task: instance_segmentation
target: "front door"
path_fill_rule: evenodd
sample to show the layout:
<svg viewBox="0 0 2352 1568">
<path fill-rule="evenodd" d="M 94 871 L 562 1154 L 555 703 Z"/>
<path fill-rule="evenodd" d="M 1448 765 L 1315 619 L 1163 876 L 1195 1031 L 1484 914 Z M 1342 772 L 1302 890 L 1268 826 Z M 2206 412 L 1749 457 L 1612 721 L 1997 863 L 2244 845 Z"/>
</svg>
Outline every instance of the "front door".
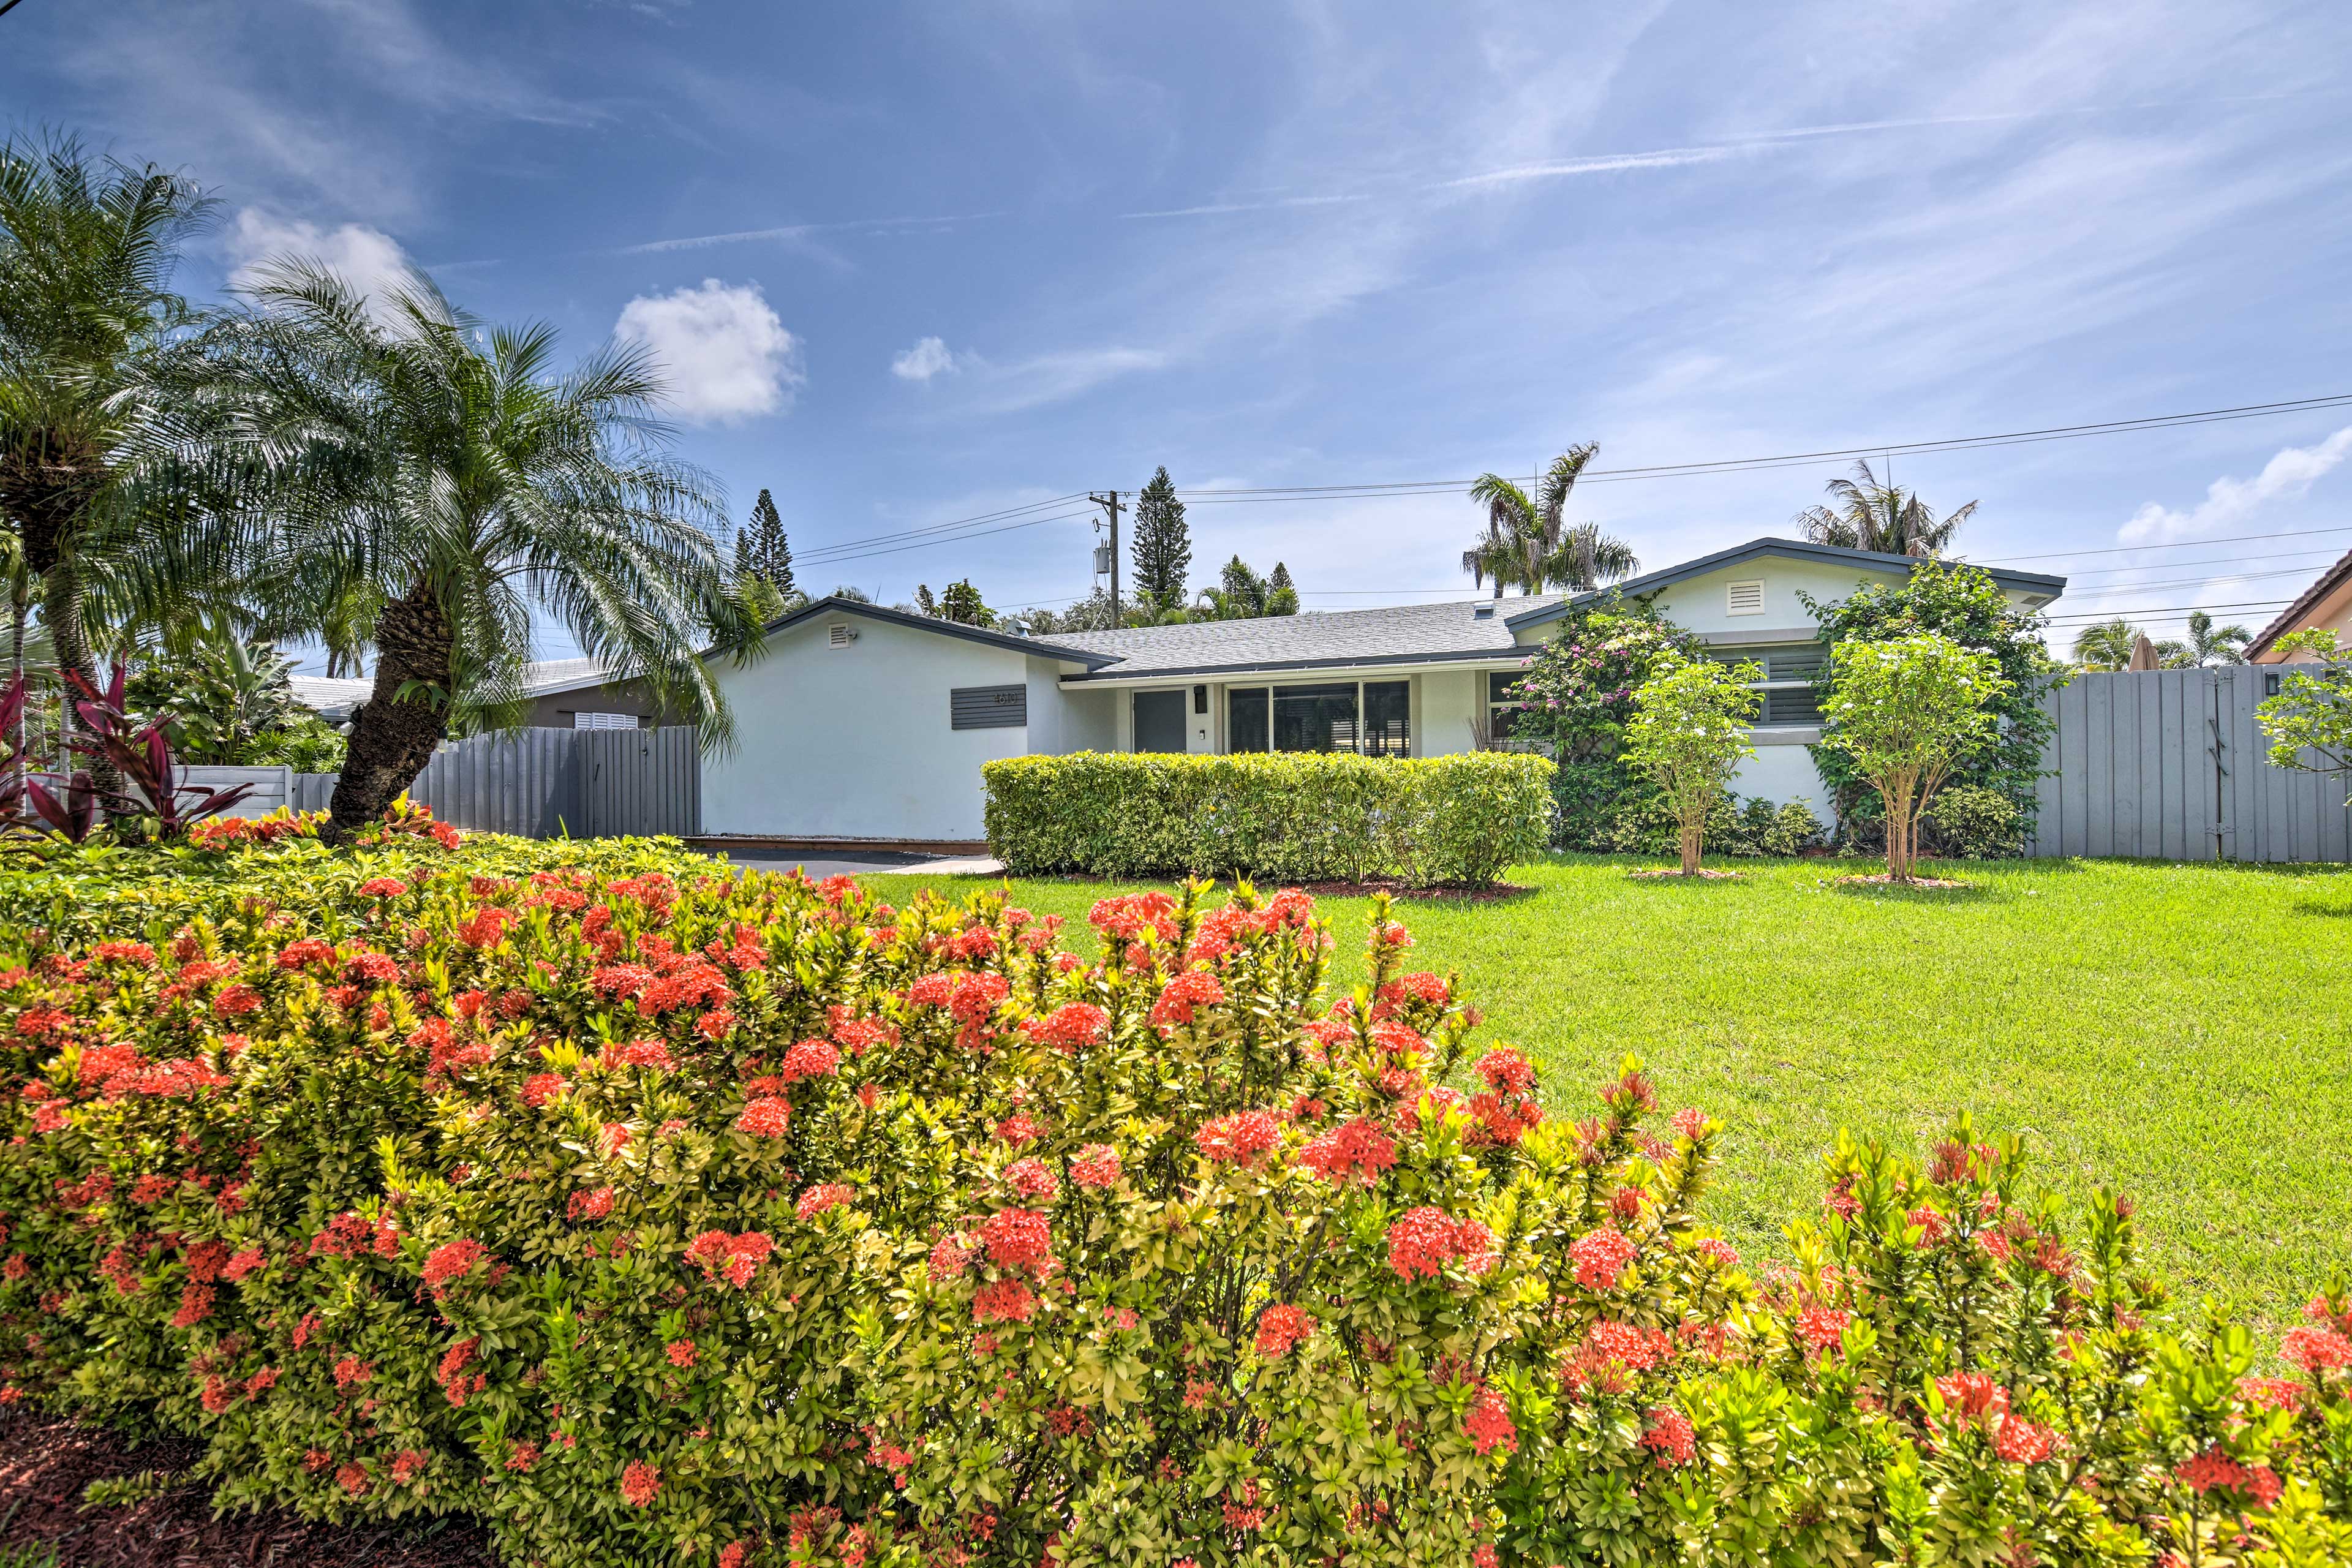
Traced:
<svg viewBox="0 0 2352 1568">
<path fill-rule="evenodd" d="M 1138 752 L 1182 752 L 1186 751 L 1185 693 L 1180 689 L 1133 692 L 1133 750 Z"/>
</svg>

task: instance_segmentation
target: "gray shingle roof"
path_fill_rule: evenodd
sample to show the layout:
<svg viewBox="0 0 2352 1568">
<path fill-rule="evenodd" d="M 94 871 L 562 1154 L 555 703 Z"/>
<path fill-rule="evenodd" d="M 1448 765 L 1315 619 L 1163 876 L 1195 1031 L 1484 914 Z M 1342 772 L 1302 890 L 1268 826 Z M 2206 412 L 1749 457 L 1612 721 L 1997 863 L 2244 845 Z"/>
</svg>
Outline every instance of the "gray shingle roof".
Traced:
<svg viewBox="0 0 2352 1568">
<path fill-rule="evenodd" d="M 1303 612 L 1296 616 L 1083 633 L 1055 633 L 1053 642 L 1118 658 L 1118 662 L 1081 679 L 1100 679 L 1272 668 L 1381 663 L 1407 663 L 1510 655 L 1517 647 L 1508 618 L 1559 601 L 1561 595 L 1547 595 L 1332 612 Z"/>
<path fill-rule="evenodd" d="M 348 679 L 297 674 L 289 678 L 295 700 L 331 722 L 341 723 L 373 691 L 373 678 Z M 605 683 L 602 665 L 592 658 L 534 661 L 524 668 L 523 683 L 526 694 L 535 697 Z"/>
</svg>

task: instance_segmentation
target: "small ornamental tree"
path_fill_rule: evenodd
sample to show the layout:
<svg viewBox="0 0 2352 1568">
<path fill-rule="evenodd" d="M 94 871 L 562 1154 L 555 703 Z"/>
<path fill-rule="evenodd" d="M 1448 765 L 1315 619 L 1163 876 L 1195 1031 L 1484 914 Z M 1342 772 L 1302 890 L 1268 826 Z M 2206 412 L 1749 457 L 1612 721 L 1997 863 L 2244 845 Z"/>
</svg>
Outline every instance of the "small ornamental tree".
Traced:
<svg viewBox="0 0 2352 1568">
<path fill-rule="evenodd" d="M 1822 743 L 1851 760 L 1856 773 L 1875 789 L 1885 813 L 1887 875 L 1896 881 L 1912 879 L 1919 815 L 1958 763 L 1994 739 L 1999 721 L 1988 707 L 2009 688 L 1994 658 L 1931 633 L 1917 633 L 1886 641 L 1838 643 L 1832 650 L 1832 690 L 1823 710 L 1830 727 Z"/>
<path fill-rule="evenodd" d="M 1621 749 L 1635 691 L 1652 672 L 1672 660 L 1696 659 L 1702 653 L 1703 639 L 1665 621 L 1650 604 L 1612 595 L 1591 607 L 1570 611 L 1553 637 L 1528 658 L 1524 673 L 1505 693 L 1520 706 L 1511 712 L 1509 733 L 1513 740 L 1550 742 L 1560 771 L 1555 778 L 1558 842 L 1566 848 L 1607 849 L 1621 822 L 1650 803 L 1649 786 L 1625 764 Z"/>
<path fill-rule="evenodd" d="M 2276 647 L 2284 653 L 2309 652 L 2320 662 L 2296 667 L 2285 676 L 2279 693 L 2260 704 L 2256 714 L 2270 742 L 2269 760 L 2276 766 L 2311 772 L 2352 773 L 2352 645 L 2342 645 L 2334 630 L 2306 630 L 2282 638 Z M 2316 753 L 2317 762 L 2307 759 L 2305 752 Z"/>
<path fill-rule="evenodd" d="M 1695 875 L 1699 871 L 1708 816 L 1741 762 L 1756 753 L 1746 733 L 1760 705 L 1760 696 L 1749 683 L 1763 678 L 1753 662 L 1729 666 L 1712 660 L 1672 664 L 1643 683 L 1634 694 L 1634 712 L 1626 730 L 1625 763 L 1657 782 L 1679 823 L 1681 874 Z"/>
</svg>

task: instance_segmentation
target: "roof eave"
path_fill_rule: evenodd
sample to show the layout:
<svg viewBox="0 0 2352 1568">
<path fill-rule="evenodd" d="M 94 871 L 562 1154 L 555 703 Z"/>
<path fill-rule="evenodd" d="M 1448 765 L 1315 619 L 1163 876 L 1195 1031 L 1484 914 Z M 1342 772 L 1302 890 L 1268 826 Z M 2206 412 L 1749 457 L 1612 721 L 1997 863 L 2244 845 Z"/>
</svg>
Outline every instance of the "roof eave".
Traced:
<svg viewBox="0 0 2352 1568">
<path fill-rule="evenodd" d="M 1130 670 L 1106 668 L 1061 678 L 1064 685 L 1198 679 L 1202 678 L 1259 674 L 1297 674 L 1322 670 L 1339 673 L 1368 668 L 1391 668 L 1413 666 L 1487 663 L 1521 664 L 1537 650 L 1532 646 L 1497 648 L 1365 656 L 1349 658 L 1317 658 L 1293 660 L 1263 660 Z"/>
<path fill-rule="evenodd" d="M 1079 664 L 1091 670 L 1117 661 L 1115 657 L 1029 637 L 1002 633 L 857 601 L 830 596 L 812 602 L 761 627 L 761 640 L 824 614 L 849 614 L 877 621 L 1062 662 Z M 706 658 L 726 650 L 714 647 L 704 653 Z"/>
</svg>

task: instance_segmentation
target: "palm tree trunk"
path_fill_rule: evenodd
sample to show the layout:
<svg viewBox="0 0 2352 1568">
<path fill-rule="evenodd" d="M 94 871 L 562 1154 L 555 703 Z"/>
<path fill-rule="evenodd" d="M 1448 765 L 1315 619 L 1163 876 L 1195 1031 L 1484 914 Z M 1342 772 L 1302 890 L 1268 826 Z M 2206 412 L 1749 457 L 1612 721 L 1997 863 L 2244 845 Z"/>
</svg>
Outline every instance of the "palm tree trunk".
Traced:
<svg viewBox="0 0 2352 1568">
<path fill-rule="evenodd" d="M 21 799 L 26 777 L 26 752 L 29 701 L 21 700 L 26 667 L 24 642 L 29 612 L 30 579 L 21 564 L 11 574 L 11 683 L 20 694 L 9 742 L 12 751 L 9 799 Z"/>
<path fill-rule="evenodd" d="M 61 774 L 69 776 L 76 767 L 69 745 L 78 727 L 76 703 L 82 696 L 85 683 L 90 691 L 100 689 L 94 654 L 89 643 L 85 620 L 84 586 L 79 566 L 70 552 L 60 553 L 44 574 L 42 602 L 44 618 L 51 637 L 61 690 L 58 756 L 55 763 Z M 92 784 L 102 797 L 119 795 L 123 784 L 119 769 L 102 754 L 84 753 Z"/>
<path fill-rule="evenodd" d="M 413 784 L 447 732 L 447 705 L 453 682 L 454 630 L 432 584 L 420 580 L 404 597 L 384 605 L 374 630 L 378 654 L 372 694 L 354 713 L 352 732 L 321 837 L 338 845 L 365 826 L 381 820 L 387 808 Z M 412 681 L 419 686 L 404 698 L 400 689 Z"/>
</svg>

